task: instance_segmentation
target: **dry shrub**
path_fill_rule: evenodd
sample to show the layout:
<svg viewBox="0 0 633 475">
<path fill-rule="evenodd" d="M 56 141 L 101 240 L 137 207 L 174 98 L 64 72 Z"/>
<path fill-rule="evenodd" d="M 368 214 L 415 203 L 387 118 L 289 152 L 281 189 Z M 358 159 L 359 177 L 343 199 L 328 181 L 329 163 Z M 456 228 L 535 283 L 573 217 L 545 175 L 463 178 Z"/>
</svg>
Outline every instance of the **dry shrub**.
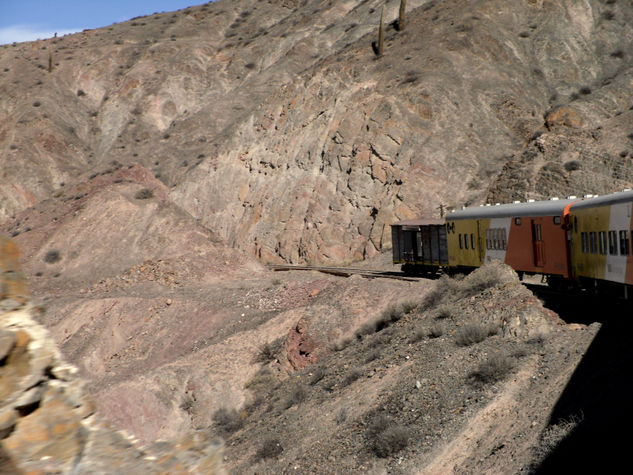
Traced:
<svg viewBox="0 0 633 475">
<path fill-rule="evenodd" d="M 147 188 L 144 188 L 140 190 L 135 194 L 135 198 L 140 200 L 149 199 L 153 197 L 155 192 L 151 189 Z"/>
<path fill-rule="evenodd" d="M 313 386 L 322 380 L 325 376 L 325 370 L 321 367 L 316 367 L 312 372 L 310 383 Z"/>
<path fill-rule="evenodd" d="M 337 352 L 341 351 L 351 344 L 352 340 L 351 338 L 342 338 L 342 339 L 334 341 L 329 345 L 329 349 L 335 352 Z"/>
<path fill-rule="evenodd" d="M 232 434 L 241 428 L 244 420 L 241 414 L 235 409 L 219 408 L 213 415 L 214 428 L 218 434 L 224 437 Z"/>
<path fill-rule="evenodd" d="M 265 440 L 259 450 L 255 453 L 255 461 L 271 458 L 278 457 L 283 452 L 283 448 L 278 438 L 270 437 Z"/>
<path fill-rule="evenodd" d="M 409 340 L 410 343 L 415 343 L 420 341 L 426 338 L 428 332 L 426 327 L 422 325 L 417 325 L 414 329 L 412 334 Z"/>
<path fill-rule="evenodd" d="M 57 250 L 49 250 L 45 255 L 43 259 L 45 262 L 50 264 L 58 262 L 61 260 L 61 255 L 59 251 Z"/>
<path fill-rule="evenodd" d="M 427 310 L 437 307 L 448 295 L 457 295 L 460 284 L 459 280 L 453 279 L 446 275 L 442 275 L 437 281 L 433 290 L 426 295 L 425 299 L 419 307 L 422 311 Z"/>
<path fill-rule="evenodd" d="M 437 338 L 441 337 L 444 333 L 444 331 L 440 324 L 433 326 L 427 330 L 427 336 L 430 338 Z"/>
<path fill-rule="evenodd" d="M 458 346 L 467 346 L 484 341 L 489 335 L 489 331 L 484 325 L 480 324 L 469 324 L 459 329 L 456 334 L 456 342 Z"/>
<path fill-rule="evenodd" d="M 462 283 L 461 293 L 463 297 L 469 297 L 478 294 L 484 290 L 498 285 L 503 281 L 499 266 L 495 265 L 484 265 L 469 275 Z"/>
<path fill-rule="evenodd" d="M 366 354 L 364 361 L 367 363 L 371 362 L 379 358 L 382 352 L 380 348 L 374 348 L 374 349 Z"/>
<path fill-rule="evenodd" d="M 343 380 L 340 387 L 344 387 L 350 385 L 362 376 L 362 370 L 357 367 L 352 367 L 347 374 Z"/>
<path fill-rule="evenodd" d="M 361 339 L 365 336 L 378 332 L 390 326 L 404 317 L 404 315 L 409 313 L 414 310 L 417 306 L 415 303 L 409 301 L 390 305 L 374 320 L 364 323 L 355 333 L 356 338 Z"/>
<path fill-rule="evenodd" d="M 379 414 L 373 418 L 368 428 L 367 435 L 368 441 L 372 451 L 379 457 L 385 458 L 398 452 L 403 449 L 408 445 L 410 434 L 407 428 L 394 422 L 391 418 L 383 414 Z"/>
<path fill-rule="evenodd" d="M 272 342 L 267 342 L 262 345 L 258 347 L 258 353 L 253 357 L 253 362 L 257 363 L 261 363 L 265 364 L 276 360 L 282 349 L 284 340 L 282 336 Z"/>
<path fill-rule="evenodd" d="M 276 385 L 277 379 L 273 373 L 267 368 L 262 368 L 245 384 L 245 388 L 251 390 L 256 396 L 263 393 L 267 393 L 270 389 Z"/>
<path fill-rule="evenodd" d="M 481 363 L 475 371 L 471 373 L 470 377 L 473 382 L 480 383 L 493 383 L 504 379 L 512 370 L 514 366 L 511 358 L 505 355 L 494 355 L 487 360 Z"/>
<path fill-rule="evenodd" d="M 303 385 L 298 384 L 294 386 L 291 392 L 288 396 L 283 405 L 283 409 L 287 409 L 293 406 L 301 403 L 307 399 L 308 393 Z"/>
</svg>

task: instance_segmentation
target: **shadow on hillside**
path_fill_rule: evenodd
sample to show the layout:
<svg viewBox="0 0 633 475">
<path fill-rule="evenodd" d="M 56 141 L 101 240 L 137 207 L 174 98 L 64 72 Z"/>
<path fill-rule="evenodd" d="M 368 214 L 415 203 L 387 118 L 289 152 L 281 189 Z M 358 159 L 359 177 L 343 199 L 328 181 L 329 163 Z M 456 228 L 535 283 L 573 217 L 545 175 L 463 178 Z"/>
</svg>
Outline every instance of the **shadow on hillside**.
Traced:
<svg viewBox="0 0 633 475">
<path fill-rule="evenodd" d="M 596 297 L 591 302 L 583 298 L 575 302 L 567 302 L 569 313 L 561 315 L 566 320 L 587 323 L 600 320 L 602 326 L 569 381 L 550 416 L 550 426 L 572 421 L 578 422 L 571 431 L 535 469 L 532 473 L 590 473 L 597 469 L 601 473 L 619 473 L 622 467 L 628 466 L 630 445 L 629 431 L 633 424 L 633 412 L 631 408 L 633 401 L 633 357 L 631 305 L 607 305 Z"/>
</svg>

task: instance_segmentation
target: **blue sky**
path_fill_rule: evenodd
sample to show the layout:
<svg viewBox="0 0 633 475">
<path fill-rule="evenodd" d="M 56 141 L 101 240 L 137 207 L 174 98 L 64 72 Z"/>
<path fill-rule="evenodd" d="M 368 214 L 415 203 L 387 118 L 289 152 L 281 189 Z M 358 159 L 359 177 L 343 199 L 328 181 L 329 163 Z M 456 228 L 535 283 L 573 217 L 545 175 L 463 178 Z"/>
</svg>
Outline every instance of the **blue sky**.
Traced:
<svg viewBox="0 0 633 475">
<path fill-rule="evenodd" d="M 155 12 L 172 11 L 207 2 L 203 0 L 0 0 L 0 44 L 48 38 L 57 32 L 58 36 L 68 33 L 106 26 L 115 23 L 127 20 L 134 17 L 151 14 Z"/>
</svg>

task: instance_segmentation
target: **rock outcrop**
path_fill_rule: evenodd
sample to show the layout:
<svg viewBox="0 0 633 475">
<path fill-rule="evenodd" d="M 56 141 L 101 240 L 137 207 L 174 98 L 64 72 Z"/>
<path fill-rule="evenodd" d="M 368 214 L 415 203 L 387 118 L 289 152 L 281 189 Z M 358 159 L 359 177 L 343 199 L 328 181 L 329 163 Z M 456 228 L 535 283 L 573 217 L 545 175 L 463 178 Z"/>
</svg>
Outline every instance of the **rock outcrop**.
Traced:
<svg viewBox="0 0 633 475">
<path fill-rule="evenodd" d="M 38 313 L 44 311 L 30 302 L 24 279 L 19 272 L 17 247 L 6 238 L 0 237 L 0 472 L 5 473 L 26 473 L 33 474 L 56 473 L 205 473 L 225 474 L 222 465 L 222 446 L 219 442 L 207 440 L 199 433 L 193 433 L 176 442 L 161 442 L 142 447 L 135 438 L 117 430 L 95 413 L 95 405 L 82 389 L 83 385 L 75 367 L 65 363 L 47 330 L 36 321 Z"/>
<path fill-rule="evenodd" d="M 160 14 L 60 38 L 0 47 L 0 201 L 0 218 L 9 218 L 19 211 L 113 166 L 112 162 L 143 164 L 165 185 L 169 198 L 226 243 L 267 261 L 339 263 L 369 257 L 390 246 L 389 223 L 399 219 L 440 215 L 440 210 L 472 203 L 612 191 L 630 185 L 631 59 L 633 6 L 627 2 L 579 1 L 408 1 L 406 30 L 393 28 L 399 2 L 387 2 L 385 52 L 379 59 L 371 52 L 380 13 L 380 1 L 231 2 L 227 0 Z M 44 66 L 51 51 L 55 64 L 50 74 Z"/>
</svg>

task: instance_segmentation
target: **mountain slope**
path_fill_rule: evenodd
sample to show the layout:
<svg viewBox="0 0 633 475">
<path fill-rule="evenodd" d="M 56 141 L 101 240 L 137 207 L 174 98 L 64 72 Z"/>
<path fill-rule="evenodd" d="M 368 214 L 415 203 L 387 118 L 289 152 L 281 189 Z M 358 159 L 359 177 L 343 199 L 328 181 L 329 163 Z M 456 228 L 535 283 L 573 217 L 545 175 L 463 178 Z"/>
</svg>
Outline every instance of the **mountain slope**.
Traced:
<svg viewBox="0 0 633 475">
<path fill-rule="evenodd" d="M 162 13 L 67 37 L 0 48 L 2 213 L 6 217 L 95 172 L 106 170 L 114 159 L 123 164 L 138 162 L 150 169 L 168 187 L 170 198 L 228 244 L 269 260 L 341 262 L 369 257 L 390 245 L 389 223 L 400 218 L 439 215 L 439 208 L 483 201 L 493 180 L 490 200 L 602 191 L 628 186 L 629 109 L 633 6 L 622 2 L 477 1 L 409 2 L 405 31 L 388 26 L 384 55 L 377 59 L 372 51 L 379 14 L 379 1 L 311 2 L 217 2 L 172 13 Z M 398 2 L 387 2 L 386 17 L 390 23 L 397 15 Z M 48 54 L 52 52 L 54 67 L 47 73 Z"/>
</svg>

